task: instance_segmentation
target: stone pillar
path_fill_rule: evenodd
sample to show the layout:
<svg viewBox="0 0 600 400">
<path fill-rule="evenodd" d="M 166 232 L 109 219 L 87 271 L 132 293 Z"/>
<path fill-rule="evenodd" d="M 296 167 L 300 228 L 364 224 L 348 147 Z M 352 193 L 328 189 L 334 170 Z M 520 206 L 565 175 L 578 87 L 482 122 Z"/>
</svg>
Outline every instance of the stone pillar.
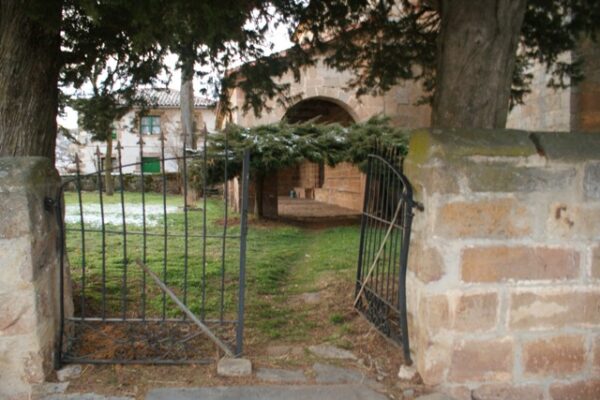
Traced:
<svg viewBox="0 0 600 400">
<path fill-rule="evenodd" d="M 413 131 L 404 171 L 414 187 L 416 199 L 424 204 L 424 212 L 416 212 L 410 249 L 407 285 L 411 346 L 417 368 L 426 384 L 435 385 L 460 399 L 600 399 L 600 134 L 534 133 L 520 131 L 432 130 Z"/>
<path fill-rule="evenodd" d="M 38 157 L 0 158 L 0 399 L 29 399 L 35 385 L 43 382 L 46 376 L 53 371 L 60 322 L 59 315 L 59 252 L 58 227 L 54 209 L 47 210 L 44 203 L 46 196 L 55 199 L 60 182 L 58 174 L 49 159 Z"/>
</svg>

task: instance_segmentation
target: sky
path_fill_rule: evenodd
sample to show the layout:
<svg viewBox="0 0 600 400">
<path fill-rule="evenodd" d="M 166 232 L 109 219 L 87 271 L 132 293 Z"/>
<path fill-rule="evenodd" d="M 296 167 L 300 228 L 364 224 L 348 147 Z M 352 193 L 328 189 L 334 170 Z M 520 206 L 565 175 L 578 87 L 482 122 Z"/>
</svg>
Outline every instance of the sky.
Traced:
<svg viewBox="0 0 600 400">
<path fill-rule="evenodd" d="M 272 52 L 275 53 L 289 48 L 293 45 L 289 40 L 287 26 L 283 25 L 279 25 L 278 27 L 272 27 L 267 34 L 267 40 L 273 44 Z M 56 117 L 58 124 L 68 129 L 73 129 L 77 128 L 77 112 L 70 107 L 66 107 L 65 111 L 65 115 Z M 169 67 L 172 71 L 172 77 L 168 87 L 174 90 L 179 90 L 181 71 L 174 69 L 177 61 L 177 56 L 173 54 L 167 57 L 166 62 Z M 197 78 L 194 83 L 194 88 L 197 94 L 199 94 L 200 87 L 200 83 Z"/>
</svg>

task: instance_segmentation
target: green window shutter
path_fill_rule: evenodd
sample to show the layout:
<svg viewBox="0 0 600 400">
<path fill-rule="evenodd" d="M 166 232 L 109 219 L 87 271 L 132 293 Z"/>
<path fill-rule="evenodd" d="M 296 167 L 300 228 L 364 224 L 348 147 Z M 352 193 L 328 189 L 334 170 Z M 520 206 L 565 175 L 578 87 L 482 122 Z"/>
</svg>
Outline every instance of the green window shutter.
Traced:
<svg viewBox="0 0 600 400">
<path fill-rule="evenodd" d="M 117 131 L 115 130 L 113 130 L 111 134 L 113 140 L 116 140 L 117 138 Z"/>
<path fill-rule="evenodd" d="M 145 173 L 160 173 L 161 169 L 160 161 L 158 158 L 154 157 L 144 157 L 142 163 L 142 171 Z"/>
</svg>

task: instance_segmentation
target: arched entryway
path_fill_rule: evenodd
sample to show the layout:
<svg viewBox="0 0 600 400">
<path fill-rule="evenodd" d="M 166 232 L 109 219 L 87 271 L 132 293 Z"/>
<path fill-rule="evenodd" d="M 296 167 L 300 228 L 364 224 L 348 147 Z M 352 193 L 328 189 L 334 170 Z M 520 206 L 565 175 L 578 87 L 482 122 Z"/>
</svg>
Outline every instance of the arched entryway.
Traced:
<svg viewBox="0 0 600 400">
<path fill-rule="evenodd" d="M 277 177 L 278 185 L 278 215 L 283 218 L 304 221 L 318 219 L 329 219 L 353 221 L 357 219 L 361 206 L 362 192 L 363 188 L 362 175 L 357 168 L 349 164 L 344 163 L 334 168 L 329 167 L 321 163 L 304 162 L 298 165 L 278 171 Z M 323 97 L 314 97 L 300 101 L 288 109 L 282 119 L 289 123 L 300 123 L 311 121 L 320 124 L 327 124 L 336 123 L 344 126 L 348 126 L 356 122 L 356 117 L 348 106 L 335 99 Z"/>
<path fill-rule="evenodd" d="M 300 123 L 313 120 L 317 123 L 323 124 L 334 123 L 338 123 L 344 126 L 350 125 L 357 120 L 351 113 L 349 107 L 334 99 L 323 97 L 312 97 L 314 98 L 305 99 L 295 104 L 287 110 L 283 118 L 286 121 L 290 123 Z"/>
</svg>

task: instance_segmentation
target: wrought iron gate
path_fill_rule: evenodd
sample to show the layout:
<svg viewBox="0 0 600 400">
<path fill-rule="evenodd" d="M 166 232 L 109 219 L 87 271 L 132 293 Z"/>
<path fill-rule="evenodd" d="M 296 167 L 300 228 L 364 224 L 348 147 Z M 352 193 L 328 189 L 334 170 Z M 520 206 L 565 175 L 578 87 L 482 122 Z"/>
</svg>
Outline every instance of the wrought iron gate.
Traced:
<svg viewBox="0 0 600 400">
<path fill-rule="evenodd" d="M 408 333 L 406 301 L 406 270 L 414 203 L 412 197 L 412 190 L 407 178 L 400 172 L 398 157 L 392 154 L 387 157 L 376 155 L 369 155 L 361 228 L 355 299 L 354 306 L 383 334 L 398 344 L 402 345 L 405 362 L 411 364 Z"/>
<path fill-rule="evenodd" d="M 165 136 L 151 137 L 141 134 L 135 148 L 137 163 L 123 164 L 123 147 L 118 142 L 116 159 L 111 172 L 117 188 L 112 196 L 106 194 L 106 180 L 99 149 L 96 153 L 96 173 L 81 175 L 78 159 L 76 177 L 63 184 L 56 203 L 62 238 L 62 265 L 61 294 L 72 285 L 72 305 L 64 300 L 61 306 L 61 340 L 59 359 L 61 363 L 149 363 L 160 364 L 213 362 L 216 346 L 228 355 L 239 356 L 243 350 L 245 275 L 249 163 L 249 152 L 243 155 L 241 214 L 233 218 L 229 211 L 228 185 L 224 185 L 223 199 L 209 198 L 207 136 L 205 130 L 203 150 L 195 151 L 186 148 L 185 139 L 174 156 L 165 156 Z M 224 182 L 228 182 L 228 167 L 234 156 L 226 143 L 220 154 Z M 155 146 L 151 163 L 160 165 L 160 172 L 149 177 L 145 147 L 151 147 L 145 141 Z M 194 184 L 203 193 L 196 202 L 189 199 Z M 190 168 L 200 169 L 193 184 Z M 211 155 L 210 163 L 215 163 L 215 156 Z M 179 189 L 181 194 L 168 194 Z M 126 191 L 130 186 L 137 186 L 134 190 Z M 167 169 L 177 172 L 168 175 Z M 73 283 L 66 287 L 64 281 Z"/>
</svg>

